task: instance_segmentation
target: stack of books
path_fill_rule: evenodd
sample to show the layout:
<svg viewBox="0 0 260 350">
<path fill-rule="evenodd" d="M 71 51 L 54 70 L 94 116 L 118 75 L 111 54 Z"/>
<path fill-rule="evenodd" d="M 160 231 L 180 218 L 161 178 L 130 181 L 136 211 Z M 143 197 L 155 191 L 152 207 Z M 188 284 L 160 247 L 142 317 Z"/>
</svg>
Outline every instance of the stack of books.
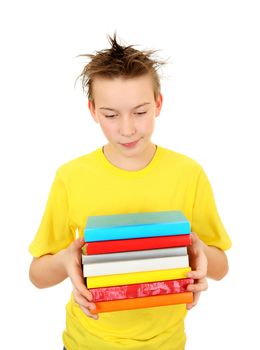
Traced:
<svg viewBox="0 0 260 350">
<path fill-rule="evenodd" d="M 177 304 L 184 304 L 191 303 L 193 299 L 193 292 L 186 292 L 187 285 L 193 283 L 193 279 L 185 277 L 190 270 L 187 248 L 191 243 L 190 224 L 181 211 L 164 211 L 158 212 L 123 214 L 89 217 L 84 232 L 85 243 L 82 256 L 83 274 L 86 279 L 86 285 L 92 294 L 96 309 L 92 313 L 108 312 Z"/>
</svg>

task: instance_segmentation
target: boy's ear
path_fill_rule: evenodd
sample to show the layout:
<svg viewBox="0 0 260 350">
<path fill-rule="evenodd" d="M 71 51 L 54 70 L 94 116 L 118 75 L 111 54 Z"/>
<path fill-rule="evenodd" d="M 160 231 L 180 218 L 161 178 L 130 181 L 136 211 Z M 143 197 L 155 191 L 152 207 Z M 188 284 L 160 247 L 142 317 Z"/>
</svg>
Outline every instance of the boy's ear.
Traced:
<svg viewBox="0 0 260 350">
<path fill-rule="evenodd" d="M 98 123 L 98 120 L 96 114 L 94 105 L 92 101 L 90 100 L 88 100 L 88 107 L 92 117 L 93 117 L 94 121 Z"/>
<path fill-rule="evenodd" d="M 156 101 L 156 117 L 159 116 L 159 115 L 161 111 L 163 101 L 163 97 L 161 93 L 160 93 Z"/>
</svg>

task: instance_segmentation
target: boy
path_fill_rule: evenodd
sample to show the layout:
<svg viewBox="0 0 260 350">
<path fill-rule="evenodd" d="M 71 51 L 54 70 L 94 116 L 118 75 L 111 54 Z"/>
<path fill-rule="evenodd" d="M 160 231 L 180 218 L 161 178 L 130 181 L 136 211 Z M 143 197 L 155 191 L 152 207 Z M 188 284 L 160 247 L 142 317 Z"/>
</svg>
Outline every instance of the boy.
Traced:
<svg viewBox="0 0 260 350">
<path fill-rule="evenodd" d="M 67 350 L 104 349 L 117 349 L 182 350 L 185 346 L 184 319 L 188 309 L 196 305 L 200 292 L 207 289 L 206 276 L 218 280 L 224 277 L 229 269 L 224 250 L 229 248 L 231 243 L 218 215 L 209 181 L 201 167 L 193 160 L 185 156 L 153 144 L 151 138 L 154 129 L 155 119 L 159 116 L 162 105 L 162 97 L 157 69 L 162 63 L 152 58 L 153 52 L 142 52 L 131 47 L 119 44 L 115 36 L 109 39 L 112 48 L 89 55 L 90 61 L 85 67 L 81 75 L 83 87 L 87 89 L 90 112 L 93 118 L 101 127 L 108 141 L 106 145 L 89 154 L 76 159 L 59 168 L 53 183 L 43 218 L 36 236 L 30 246 L 30 252 L 34 256 L 30 269 L 30 280 L 39 288 L 51 287 L 69 277 L 73 285 L 73 292 L 67 307 L 66 328 L 63 334 L 63 341 Z M 189 256 L 192 269 L 188 276 L 194 278 L 196 283 L 187 288 L 195 294 L 193 304 L 149 308 L 92 315 L 90 310 L 95 308 L 91 294 L 87 289 L 82 276 L 81 259 L 81 248 L 83 244 L 83 230 L 88 216 L 127 213 L 164 211 L 165 210 L 182 210 L 190 222 L 192 230 L 192 244 L 189 248 Z M 80 238 L 76 239 L 77 229 Z"/>
</svg>

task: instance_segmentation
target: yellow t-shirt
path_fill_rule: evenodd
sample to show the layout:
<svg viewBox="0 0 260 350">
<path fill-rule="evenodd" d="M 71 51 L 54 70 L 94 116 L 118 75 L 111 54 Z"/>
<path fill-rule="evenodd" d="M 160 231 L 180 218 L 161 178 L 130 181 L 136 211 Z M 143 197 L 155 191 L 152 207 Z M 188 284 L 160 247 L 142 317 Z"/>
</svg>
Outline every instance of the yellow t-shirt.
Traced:
<svg viewBox="0 0 260 350">
<path fill-rule="evenodd" d="M 53 254 L 66 247 L 75 239 L 77 227 L 82 237 L 87 217 L 93 215 L 105 215 L 125 213 L 150 212 L 172 210 L 181 210 L 190 222 L 192 231 L 197 233 L 206 244 L 215 246 L 225 250 L 231 246 L 231 242 L 219 217 L 210 184 L 202 168 L 193 160 L 185 156 L 158 146 L 155 155 L 149 164 L 143 169 L 136 171 L 129 171 L 118 168 L 110 163 L 105 157 L 101 148 L 91 153 L 71 161 L 59 168 L 51 188 L 45 212 L 38 231 L 30 247 L 31 254 L 36 257 L 46 254 Z M 63 334 L 64 345 L 69 350 L 115 350 L 119 349 L 136 350 L 179 350 L 184 349 L 186 338 L 184 328 L 184 320 L 186 313 L 185 305 L 168 306 L 100 314 L 97 322 L 84 314 L 71 296 L 66 308 L 66 328 Z"/>
</svg>

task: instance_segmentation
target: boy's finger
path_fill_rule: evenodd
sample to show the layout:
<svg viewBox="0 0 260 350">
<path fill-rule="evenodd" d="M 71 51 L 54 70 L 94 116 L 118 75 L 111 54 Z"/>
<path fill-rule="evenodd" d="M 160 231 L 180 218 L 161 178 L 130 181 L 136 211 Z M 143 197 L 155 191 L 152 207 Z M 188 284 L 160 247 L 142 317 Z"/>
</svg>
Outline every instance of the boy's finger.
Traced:
<svg viewBox="0 0 260 350">
<path fill-rule="evenodd" d="M 91 293 L 86 287 L 84 283 L 81 284 L 83 285 L 79 285 L 79 286 L 75 288 L 79 291 L 79 293 L 82 295 L 90 301 L 94 300 L 93 299 L 93 297 Z"/>
<path fill-rule="evenodd" d="M 95 304 L 88 301 L 89 300 L 84 297 L 81 293 L 80 295 L 80 292 L 75 289 L 74 288 L 73 294 L 75 301 L 80 305 L 85 307 L 89 309 L 93 309 L 95 308 Z"/>
<path fill-rule="evenodd" d="M 186 304 L 187 311 L 188 310 L 189 310 L 193 308 L 198 302 L 200 295 L 200 293 L 194 293 L 193 296 L 193 302 L 188 304 Z"/>
<path fill-rule="evenodd" d="M 81 238 L 78 238 L 74 241 L 75 245 L 75 247 L 79 249 L 83 247 L 82 246 L 86 243 L 85 242 L 83 237 L 79 237 Z"/>
<path fill-rule="evenodd" d="M 88 316 L 96 320 L 98 320 L 99 317 L 98 314 L 91 314 L 89 310 L 86 308 L 82 306 L 80 306 L 81 310 Z"/>
<path fill-rule="evenodd" d="M 190 291 L 196 293 L 207 290 L 208 288 L 208 284 L 206 280 L 207 279 L 203 279 L 202 281 L 201 279 L 201 282 L 190 285 L 187 286 L 187 291 Z"/>
<path fill-rule="evenodd" d="M 195 271 L 191 271 L 187 273 L 187 277 L 192 278 L 197 280 L 198 279 L 202 279 L 206 277 L 206 274 L 204 270 L 197 270 Z"/>
<path fill-rule="evenodd" d="M 87 298 L 88 300 L 92 301 L 93 298 L 91 293 L 89 291 L 86 286 L 83 278 L 81 277 L 83 276 L 75 275 L 73 276 L 71 276 L 71 280 L 74 287 L 76 289 L 80 292 L 80 294 Z"/>
<path fill-rule="evenodd" d="M 82 248 L 85 243 L 84 240 L 84 238 L 80 237 L 82 238 L 78 238 L 73 241 L 70 246 L 70 249 L 74 251 L 74 250 L 77 251 Z"/>
</svg>

